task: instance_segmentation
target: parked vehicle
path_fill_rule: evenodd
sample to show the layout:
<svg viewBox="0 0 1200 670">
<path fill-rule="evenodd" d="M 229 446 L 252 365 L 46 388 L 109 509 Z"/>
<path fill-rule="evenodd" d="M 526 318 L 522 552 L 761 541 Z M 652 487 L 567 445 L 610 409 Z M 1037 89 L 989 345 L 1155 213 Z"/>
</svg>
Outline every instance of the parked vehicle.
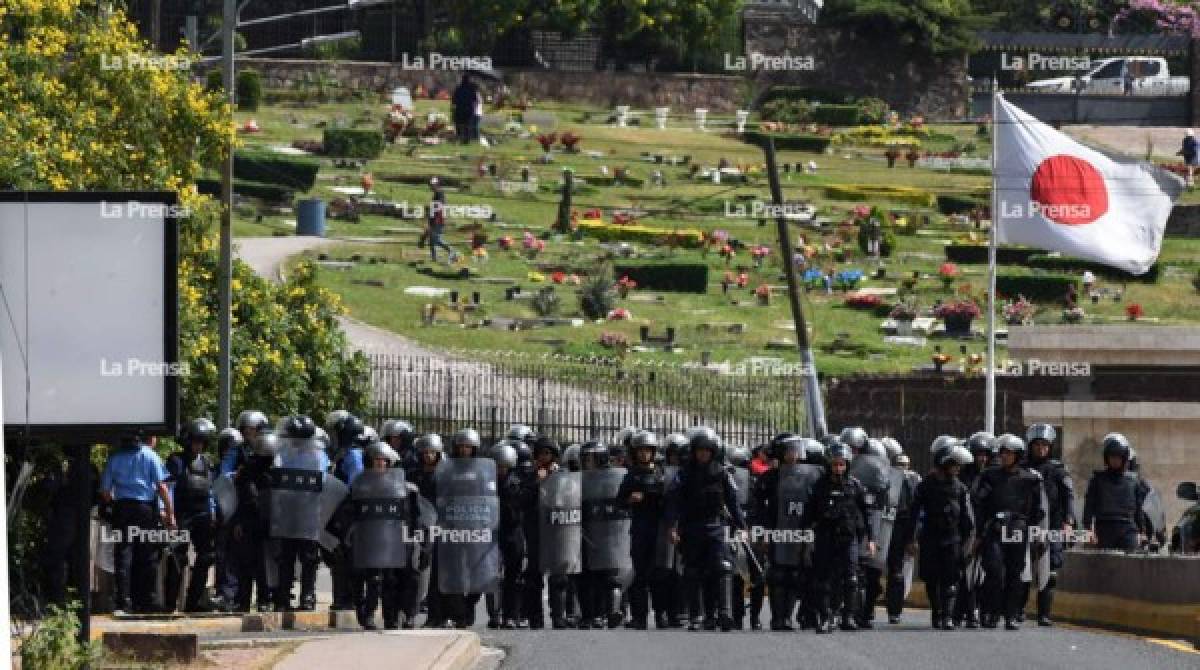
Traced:
<svg viewBox="0 0 1200 670">
<path fill-rule="evenodd" d="M 1190 78 L 1186 76 L 1170 76 L 1166 59 L 1161 57 L 1115 57 L 1100 60 L 1087 74 L 1076 77 L 1069 76 L 1038 80 L 1028 83 L 1028 88 L 1044 92 L 1122 95 L 1162 96 L 1187 94 L 1190 90 Z"/>
</svg>

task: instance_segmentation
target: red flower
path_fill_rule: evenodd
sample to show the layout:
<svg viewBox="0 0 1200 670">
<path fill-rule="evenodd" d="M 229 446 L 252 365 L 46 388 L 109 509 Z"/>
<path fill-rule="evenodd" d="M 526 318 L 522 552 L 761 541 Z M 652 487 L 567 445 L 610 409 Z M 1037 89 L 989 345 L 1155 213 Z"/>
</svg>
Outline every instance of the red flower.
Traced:
<svg viewBox="0 0 1200 670">
<path fill-rule="evenodd" d="M 959 276 L 960 272 L 959 268 L 953 262 L 946 262 L 941 265 L 939 269 L 939 275 L 946 278 L 951 278 Z"/>
<path fill-rule="evenodd" d="M 562 284 L 566 277 L 565 273 L 561 271 L 557 271 L 551 274 L 551 278 L 552 282 L 556 284 Z"/>
</svg>

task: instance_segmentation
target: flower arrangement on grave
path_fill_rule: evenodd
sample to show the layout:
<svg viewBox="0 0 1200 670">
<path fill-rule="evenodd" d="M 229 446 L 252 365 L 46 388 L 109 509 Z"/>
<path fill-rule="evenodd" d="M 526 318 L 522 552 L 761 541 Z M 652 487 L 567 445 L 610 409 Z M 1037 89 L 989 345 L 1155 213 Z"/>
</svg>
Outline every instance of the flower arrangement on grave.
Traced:
<svg viewBox="0 0 1200 670">
<path fill-rule="evenodd" d="M 858 309 L 876 309 L 882 304 L 882 300 L 880 296 L 872 294 L 865 294 L 856 292 L 848 294 L 845 298 L 844 303 L 847 307 Z"/>
<path fill-rule="evenodd" d="M 1136 321 L 1144 316 L 1144 310 L 1139 303 L 1131 303 L 1125 307 L 1125 311 L 1126 315 L 1130 321 Z"/>
<path fill-rule="evenodd" d="M 565 281 L 567 284 L 577 286 L 581 285 L 582 281 L 579 275 L 573 273 L 568 275 Z"/>
<path fill-rule="evenodd" d="M 542 134 L 538 134 L 536 137 L 537 142 L 541 145 L 544 153 L 550 153 L 552 148 L 559 139 L 557 133 Z"/>
<path fill-rule="evenodd" d="M 850 290 L 856 288 L 864 277 L 864 273 L 861 270 L 853 269 L 838 271 L 833 278 L 834 287 L 841 290 Z"/>
<path fill-rule="evenodd" d="M 608 312 L 607 319 L 611 321 L 628 320 L 632 318 L 631 312 L 625 308 L 621 307 L 618 307 Z"/>
<path fill-rule="evenodd" d="M 735 280 L 734 274 L 730 271 L 726 271 L 723 276 L 721 283 L 723 293 L 728 293 L 729 288 L 734 284 Z"/>
<path fill-rule="evenodd" d="M 1010 325 L 1027 325 L 1032 323 L 1037 310 L 1036 306 L 1022 295 L 1019 295 L 1017 299 L 1006 303 L 1003 308 L 1003 312 L 1006 323 Z"/>
<path fill-rule="evenodd" d="M 551 274 L 550 278 L 553 283 L 558 284 L 563 284 L 566 278 L 565 272 L 560 271 L 556 271 Z"/>
<path fill-rule="evenodd" d="M 743 272 L 738 274 L 736 280 L 736 284 L 738 288 L 747 288 L 749 279 L 747 273 Z"/>
<path fill-rule="evenodd" d="M 938 273 L 946 290 L 950 290 L 953 283 L 961 274 L 961 272 L 957 265 L 951 262 L 945 262 L 939 268 Z"/>
<path fill-rule="evenodd" d="M 579 151 L 578 146 L 582 139 L 581 136 L 571 131 L 566 131 L 561 134 L 560 141 L 566 152 L 575 153 Z"/>
<path fill-rule="evenodd" d="M 546 278 L 544 274 L 536 271 L 532 271 L 527 274 L 527 279 L 532 282 L 538 283 L 544 282 Z"/>
<path fill-rule="evenodd" d="M 1082 307 L 1077 306 L 1073 306 L 1063 310 L 1062 317 L 1064 323 L 1073 324 L 1081 323 L 1085 319 L 1086 314 Z"/>
<path fill-rule="evenodd" d="M 765 284 L 761 284 L 754 291 L 760 305 L 765 306 L 769 305 L 771 294 L 770 287 Z"/>
<path fill-rule="evenodd" d="M 245 133 L 254 133 L 261 132 L 261 129 L 256 119 L 248 119 L 243 125 L 240 130 Z"/>
<path fill-rule="evenodd" d="M 476 247 L 472 250 L 472 254 L 477 260 L 482 261 L 486 261 L 488 257 L 488 253 L 486 248 L 481 246 L 482 247 Z"/>
<path fill-rule="evenodd" d="M 626 298 L 631 290 L 635 289 L 638 283 L 627 276 L 623 276 L 615 283 L 615 288 L 618 294 L 622 298 Z"/>
<path fill-rule="evenodd" d="M 935 316 L 943 320 L 948 334 L 965 334 L 970 332 L 971 322 L 981 314 L 981 310 L 973 299 L 961 299 L 943 303 L 934 310 Z"/>
<path fill-rule="evenodd" d="M 804 272 L 802 276 L 802 280 L 806 287 L 810 289 L 818 288 L 822 286 L 824 281 L 825 276 L 823 272 L 817 269 L 809 269 Z"/>
<path fill-rule="evenodd" d="M 598 344 L 603 347 L 609 349 L 614 349 L 622 351 L 627 349 L 630 345 L 628 338 L 623 333 L 611 332 L 606 331 L 601 333 L 598 339 Z"/>
<path fill-rule="evenodd" d="M 627 212 L 615 212 L 612 217 L 612 225 L 627 225 L 636 224 L 636 218 L 631 214 Z"/>
<path fill-rule="evenodd" d="M 724 244 L 721 248 L 719 253 L 726 261 L 727 265 L 731 264 L 736 256 L 736 251 L 730 244 Z"/>
<path fill-rule="evenodd" d="M 513 239 L 508 235 L 500 237 L 497 241 L 498 245 L 501 250 L 511 250 L 513 245 Z"/>
<path fill-rule="evenodd" d="M 755 266 L 761 268 L 765 259 L 770 253 L 770 247 L 763 245 L 758 245 L 753 247 L 751 253 L 753 259 L 755 263 Z"/>
<path fill-rule="evenodd" d="M 362 174 L 360 179 L 360 183 L 365 195 L 371 193 L 375 183 L 373 175 L 370 172 Z"/>
<path fill-rule="evenodd" d="M 903 300 L 894 305 L 889 314 L 890 318 L 897 321 L 914 321 L 920 313 L 917 305 L 914 301 L 908 300 Z"/>
</svg>

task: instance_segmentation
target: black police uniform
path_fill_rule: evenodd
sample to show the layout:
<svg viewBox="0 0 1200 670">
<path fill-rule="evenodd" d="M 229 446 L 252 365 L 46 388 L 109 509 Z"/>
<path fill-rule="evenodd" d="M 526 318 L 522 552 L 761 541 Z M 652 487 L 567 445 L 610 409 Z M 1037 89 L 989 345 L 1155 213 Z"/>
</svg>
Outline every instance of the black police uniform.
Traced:
<svg viewBox="0 0 1200 670">
<path fill-rule="evenodd" d="M 1014 625 L 1024 605 L 1020 598 L 1025 592 L 1021 576 L 1026 564 L 1026 555 L 1030 539 L 1028 529 L 1039 524 L 1045 514 L 1041 497 L 1042 482 L 1040 474 L 1019 465 L 1010 470 L 1000 467 L 990 468 L 981 475 L 975 490 L 978 522 L 982 529 L 982 560 L 986 575 L 983 590 L 985 601 L 982 607 L 989 613 L 985 625 L 993 628 L 999 616 L 1003 616 L 1007 622 Z"/>
<path fill-rule="evenodd" d="M 965 545 L 974 530 L 970 493 L 964 483 L 937 470 L 918 484 L 912 502 L 911 517 L 923 519 L 918 536 L 920 575 L 926 585 L 934 628 L 953 628 L 947 623 L 952 620 L 964 561 Z M 902 545 L 910 544 L 915 528 L 914 524 L 907 524 Z"/>
<path fill-rule="evenodd" d="M 215 537 L 216 521 L 212 484 L 215 469 L 206 455 L 193 453 L 186 449 L 168 458 L 166 465 L 170 480 L 174 483 L 173 500 L 178 527 L 188 531 L 190 543 L 196 556 L 189 580 L 184 607 L 184 611 L 198 611 L 201 607 L 209 571 L 216 561 Z M 181 543 L 172 548 L 173 559 L 169 564 L 164 587 L 166 608 L 172 609 L 177 600 L 188 558 L 188 544 Z"/>
<path fill-rule="evenodd" d="M 813 528 L 815 533 L 814 566 L 819 572 L 822 621 L 817 632 L 828 632 L 833 629 L 834 599 L 840 598 L 842 616 L 841 627 L 849 631 L 857 628 L 852 620 L 856 609 L 855 602 L 858 593 L 857 570 L 860 543 L 875 541 L 870 526 L 866 521 L 868 508 L 865 489 L 859 480 L 848 474 L 837 476 L 830 471 L 824 474 L 814 486 L 809 505 L 805 511 L 801 526 Z"/>
<path fill-rule="evenodd" d="M 1138 549 L 1138 533 L 1148 534 L 1144 518 L 1141 511 L 1150 487 L 1135 472 L 1106 469 L 1094 472 L 1085 494 L 1084 527 L 1089 529 L 1094 525 L 1099 548 L 1132 551 Z"/>
<path fill-rule="evenodd" d="M 655 614 L 656 627 L 665 628 L 668 624 L 668 595 L 664 588 L 663 572 L 656 567 L 656 553 L 660 526 L 663 519 L 666 483 L 660 468 L 654 463 L 643 465 L 635 461 L 630 466 L 618 492 L 618 500 L 629 505 L 631 512 L 631 556 L 634 572 L 634 578 L 628 592 L 632 613 L 632 628 L 645 629 L 652 601 Z M 639 493 L 643 496 L 639 502 L 628 502 L 632 493 Z"/>
</svg>

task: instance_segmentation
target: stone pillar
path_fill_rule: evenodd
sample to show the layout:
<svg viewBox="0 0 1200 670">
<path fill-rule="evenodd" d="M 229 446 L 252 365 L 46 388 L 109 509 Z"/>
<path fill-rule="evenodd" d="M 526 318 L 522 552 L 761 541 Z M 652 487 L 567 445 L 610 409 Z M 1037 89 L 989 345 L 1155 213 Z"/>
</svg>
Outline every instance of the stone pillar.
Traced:
<svg viewBox="0 0 1200 670">
<path fill-rule="evenodd" d="M 704 108 L 695 108 L 695 115 L 696 129 L 702 132 L 706 132 L 706 122 L 708 109 Z"/>
<path fill-rule="evenodd" d="M 736 125 L 737 123 L 736 132 L 742 135 L 745 131 L 745 126 L 748 120 L 750 113 L 748 110 L 737 110 L 736 115 Z"/>
<path fill-rule="evenodd" d="M 627 120 L 630 107 L 627 105 L 621 105 L 616 107 L 616 115 L 617 127 L 624 128 L 627 126 Z"/>
<path fill-rule="evenodd" d="M 666 129 L 668 120 L 669 111 L 669 107 L 655 107 L 655 120 L 657 128 L 661 130 Z"/>
</svg>

